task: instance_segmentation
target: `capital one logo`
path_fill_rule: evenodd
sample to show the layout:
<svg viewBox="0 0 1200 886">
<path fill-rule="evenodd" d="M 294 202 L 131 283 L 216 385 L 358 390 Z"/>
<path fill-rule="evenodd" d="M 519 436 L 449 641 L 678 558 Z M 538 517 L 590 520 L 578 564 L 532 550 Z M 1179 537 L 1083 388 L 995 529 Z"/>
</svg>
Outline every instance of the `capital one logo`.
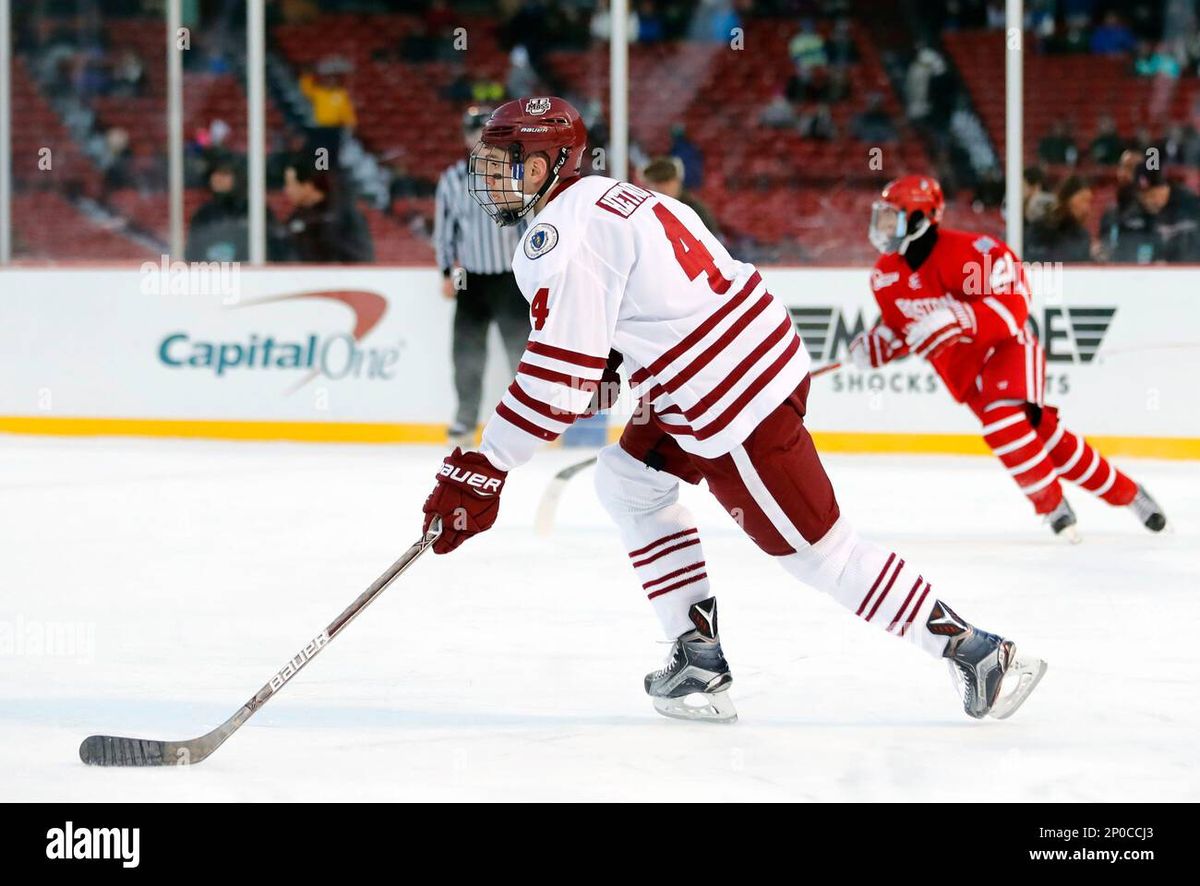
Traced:
<svg viewBox="0 0 1200 886">
<path fill-rule="evenodd" d="M 1047 307 L 1042 310 L 1040 318 L 1034 318 L 1033 327 L 1046 352 L 1048 362 L 1090 364 L 1095 360 L 1117 311 L 1115 307 L 1083 306 L 1079 307 Z M 848 313 L 837 306 L 789 307 L 794 324 L 813 362 L 827 363 L 847 358 L 849 342 L 858 334 L 878 323 L 878 314 L 872 311 L 870 324 L 861 310 Z"/>
</svg>

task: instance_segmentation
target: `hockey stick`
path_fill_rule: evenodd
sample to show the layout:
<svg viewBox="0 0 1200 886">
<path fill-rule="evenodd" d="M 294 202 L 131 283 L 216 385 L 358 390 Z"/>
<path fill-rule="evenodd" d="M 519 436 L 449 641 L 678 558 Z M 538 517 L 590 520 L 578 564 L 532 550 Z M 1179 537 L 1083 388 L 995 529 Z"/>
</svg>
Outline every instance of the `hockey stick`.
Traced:
<svg viewBox="0 0 1200 886">
<path fill-rule="evenodd" d="M 550 481 L 540 501 L 535 518 L 535 529 L 538 535 L 547 536 L 552 533 L 558 504 L 565 490 L 566 484 L 572 477 L 596 463 L 598 459 L 594 456 L 560 470 Z M 811 371 L 810 376 L 815 378 L 841 368 L 841 362 L 834 362 Z"/>
<path fill-rule="evenodd" d="M 209 756 L 271 698 L 422 554 L 431 546 L 441 533 L 440 519 L 435 519 L 429 530 L 315 638 L 296 655 L 232 716 L 217 728 L 198 738 L 175 742 L 100 735 L 92 735 L 84 740 L 78 750 L 84 764 L 102 766 L 167 766 L 199 763 Z"/>
</svg>

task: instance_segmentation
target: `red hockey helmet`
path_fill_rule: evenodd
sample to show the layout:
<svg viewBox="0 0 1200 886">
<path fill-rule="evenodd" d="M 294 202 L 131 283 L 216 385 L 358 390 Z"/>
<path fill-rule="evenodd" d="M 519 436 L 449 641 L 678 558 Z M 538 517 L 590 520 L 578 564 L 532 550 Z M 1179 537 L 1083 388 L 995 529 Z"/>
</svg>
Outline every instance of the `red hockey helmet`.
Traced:
<svg viewBox="0 0 1200 886">
<path fill-rule="evenodd" d="M 922 235 L 929 227 L 940 222 L 944 208 L 944 197 L 940 184 L 931 176 L 910 175 L 894 180 L 885 186 L 878 200 L 873 203 L 869 234 L 872 244 L 882 253 L 903 252 L 909 243 Z"/>
<path fill-rule="evenodd" d="M 527 97 L 504 103 L 494 112 L 484 125 L 481 137 L 470 156 L 468 190 L 495 222 L 502 226 L 513 224 L 530 211 L 554 184 L 580 176 L 587 139 L 586 128 L 578 111 L 568 101 L 555 97 Z M 543 154 L 547 159 L 550 173 L 534 194 L 525 193 L 524 185 L 526 160 L 536 154 Z"/>
</svg>

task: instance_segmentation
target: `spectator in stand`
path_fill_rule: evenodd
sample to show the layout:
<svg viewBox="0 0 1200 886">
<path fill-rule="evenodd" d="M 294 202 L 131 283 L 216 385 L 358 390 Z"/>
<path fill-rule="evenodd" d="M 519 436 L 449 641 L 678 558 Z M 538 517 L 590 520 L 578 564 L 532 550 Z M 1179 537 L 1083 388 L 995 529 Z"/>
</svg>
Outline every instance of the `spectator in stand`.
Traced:
<svg viewBox="0 0 1200 886">
<path fill-rule="evenodd" d="M 1174 121 L 1169 125 L 1165 134 L 1159 145 L 1162 153 L 1162 159 L 1170 166 L 1195 166 L 1200 160 L 1200 138 L 1192 125 L 1181 121 Z"/>
<path fill-rule="evenodd" d="M 249 261 L 249 246 L 248 203 L 244 189 L 240 186 L 237 167 L 233 159 L 227 155 L 214 160 L 208 177 L 209 199 L 193 214 L 188 227 L 185 256 L 188 262 L 237 261 Z M 267 256 L 270 261 L 276 261 L 286 257 L 286 244 L 281 238 L 282 233 L 272 212 L 266 208 Z"/>
<path fill-rule="evenodd" d="M 344 84 L 344 74 L 349 71 L 348 61 L 330 58 L 320 62 L 315 71 L 307 71 L 301 75 L 299 85 L 302 92 L 312 104 L 312 118 L 315 126 L 320 127 L 352 129 L 357 126 L 357 117 L 353 101 Z"/>
<path fill-rule="evenodd" d="M 795 110 L 786 95 L 777 93 L 763 110 L 760 116 L 760 123 L 768 128 L 783 129 L 794 128 L 798 122 Z"/>
<path fill-rule="evenodd" d="M 134 162 L 129 133 L 124 128 L 112 127 L 105 133 L 102 143 L 102 151 L 99 158 L 99 163 L 103 173 L 103 189 L 105 194 L 115 190 L 135 187 Z"/>
<path fill-rule="evenodd" d="M 367 224 L 330 171 L 315 168 L 313 161 L 307 157 L 297 158 L 285 169 L 284 192 L 294 210 L 285 225 L 292 259 L 303 262 L 324 263 L 360 263 L 373 261 L 374 250 Z"/>
<path fill-rule="evenodd" d="M 676 199 L 693 209 L 697 214 L 706 228 L 721 240 L 721 234 L 715 218 L 706 205 L 693 194 L 684 188 L 683 177 L 683 163 L 676 157 L 657 157 L 647 164 L 642 173 L 642 179 L 648 188 Z"/>
<path fill-rule="evenodd" d="M 826 53 L 830 64 L 836 68 L 840 68 L 858 61 L 859 57 L 857 48 L 853 36 L 851 20 L 843 17 L 836 20 L 829 40 L 826 46 Z"/>
<path fill-rule="evenodd" d="M 826 66 L 828 62 L 824 39 L 816 30 L 812 21 L 807 19 L 801 23 L 801 29 L 790 39 L 788 46 L 789 54 L 794 64 L 804 69 L 809 70 Z"/>
<path fill-rule="evenodd" d="M 838 130 L 829 105 L 821 102 L 812 111 L 802 114 L 797 124 L 797 131 L 803 138 L 821 141 L 835 141 L 838 137 Z"/>
<path fill-rule="evenodd" d="M 1092 206 L 1093 193 L 1086 181 L 1078 176 L 1069 176 L 1060 187 L 1054 204 L 1039 221 L 1030 227 L 1025 247 L 1025 257 L 1031 261 L 1077 263 L 1084 263 L 1100 258 L 1098 245 L 1087 228 Z"/>
<path fill-rule="evenodd" d="M 1179 61 L 1170 51 L 1168 45 L 1164 42 L 1159 43 L 1152 51 L 1148 42 L 1143 41 L 1139 46 L 1133 67 L 1135 75 L 1142 77 L 1164 77 L 1170 79 L 1178 79 L 1182 71 Z"/>
<path fill-rule="evenodd" d="M 1115 260 L 1140 264 L 1192 262 L 1200 261 L 1200 198 L 1182 185 L 1169 182 L 1162 168 L 1148 168 L 1139 164 L 1135 180 L 1135 199 L 1118 220 L 1114 232 L 1113 256 Z"/>
<path fill-rule="evenodd" d="M 1025 223 L 1031 225 L 1038 223 L 1054 204 L 1054 196 L 1045 189 L 1045 175 L 1042 168 L 1035 166 L 1025 168 L 1023 175 L 1023 207 Z"/>
<path fill-rule="evenodd" d="M 1090 36 L 1088 30 L 1088 20 L 1086 16 L 1078 17 L 1068 19 L 1062 31 L 1047 47 L 1053 51 L 1066 54 L 1088 53 L 1090 44 Z"/>
<path fill-rule="evenodd" d="M 1138 169 L 1145 155 L 1137 150 L 1124 150 L 1118 161 L 1115 174 L 1117 187 L 1115 204 L 1104 212 L 1101 219 L 1100 228 L 1102 243 L 1106 251 L 1111 254 L 1116 242 L 1120 220 L 1135 202 L 1135 187 L 1134 180 Z"/>
<path fill-rule="evenodd" d="M 1053 123 L 1049 132 L 1038 142 L 1038 157 L 1042 162 L 1053 165 L 1075 165 L 1078 158 L 1078 150 L 1068 122 L 1064 118 L 1059 118 Z"/>
<path fill-rule="evenodd" d="M 693 190 L 699 189 L 703 183 L 703 156 L 701 150 L 693 143 L 687 139 L 684 124 L 677 121 L 671 128 L 670 154 L 680 160 L 684 167 L 684 187 Z"/>
<path fill-rule="evenodd" d="M 524 45 L 517 45 L 511 51 L 509 57 L 510 66 L 506 81 L 507 96 L 511 98 L 517 98 L 541 93 L 539 86 L 539 79 L 536 73 L 530 65 L 529 54 Z"/>
<path fill-rule="evenodd" d="M 890 143 L 898 140 L 897 129 L 890 115 L 884 106 L 883 97 L 880 93 L 872 93 L 868 96 L 866 108 L 853 119 L 850 133 L 858 140 L 871 143 Z"/>
<path fill-rule="evenodd" d="M 1113 117 L 1108 114 L 1102 114 L 1098 120 L 1096 134 L 1089 146 L 1088 151 L 1090 157 L 1093 162 L 1104 165 L 1114 165 L 1118 160 L 1125 147 L 1125 143 L 1119 134 Z"/>
<path fill-rule="evenodd" d="M 663 18 L 656 9 L 653 0 L 642 0 L 637 5 L 637 15 L 639 26 L 635 36 L 638 43 L 653 43 L 662 41 L 665 37 L 665 26 Z"/>
<path fill-rule="evenodd" d="M 933 86 L 948 74 L 948 67 L 941 54 L 928 45 L 921 45 L 907 71 L 905 85 L 908 118 L 917 123 L 925 122 L 933 113 Z"/>
<path fill-rule="evenodd" d="M 1137 44 L 1132 32 L 1124 23 L 1116 12 L 1110 11 L 1105 14 L 1101 24 L 1093 31 L 1090 42 L 1091 52 L 1095 54 L 1121 54 L 1133 51 Z"/>
<path fill-rule="evenodd" d="M 977 212 L 986 209 L 1000 208 L 1003 204 L 1005 193 L 1005 185 L 1003 175 L 998 167 L 993 165 L 988 167 L 981 172 L 976 187 L 972 207 Z"/>
<path fill-rule="evenodd" d="M 609 0 L 597 0 L 596 7 L 592 15 L 589 26 L 589 31 L 593 39 L 598 42 L 606 43 L 611 39 L 612 26 Z M 640 24 L 637 12 L 631 7 L 628 15 L 627 24 L 628 34 L 635 36 L 639 33 Z"/>
<path fill-rule="evenodd" d="M 132 49 L 127 49 L 122 52 L 117 61 L 113 66 L 111 95 L 122 97 L 135 97 L 144 94 L 146 82 L 145 68 L 140 58 Z"/>
</svg>

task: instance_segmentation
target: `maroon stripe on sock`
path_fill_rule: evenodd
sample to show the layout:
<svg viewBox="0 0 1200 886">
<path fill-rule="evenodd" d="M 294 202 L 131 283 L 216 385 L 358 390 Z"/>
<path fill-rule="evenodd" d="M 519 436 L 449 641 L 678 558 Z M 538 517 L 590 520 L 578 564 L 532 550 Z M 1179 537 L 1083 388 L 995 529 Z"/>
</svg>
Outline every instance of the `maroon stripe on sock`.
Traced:
<svg viewBox="0 0 1200 886">
<path fill-rule="evenodd" d="M 693 527 L 679 532 L 662 537 L 639 549 L 629 552 L 628 556 L 632 559 L 646 553 L 655 547 L 663 543 L 691 534 L 695 533 L 699 530 Z"/>
<path fill-rule="evenodd" d="M 864 598 L 855 615 L 861 616 L 864 609 L 881 582 L 894 561 L 896 556 L 892 551 L 868 593 Z"/>
<path fill-rule="evenodd" d="M 651 555 L 643 560 L 635 561 L 632 565 L 636 568 L 649 564 L 671 553 L 700 543 L 700 539 L 696 537 L 677 545 L 669 547 Z"/>
<path fill-rule="evenodd" d="M 676 589 L 707 579 L 706 572 L 701 572 L 700 574 L 683 580 L 677 583 L 655 591 L 648 595 L 648 599 L 652 599 L 670 592 Z"/>
<path fill-rule="evenodd" d="M 644 589 L 649 590 L 654 586 L 670 580 L 692 570 L 704 568 L 706 562 L 702 560 L 673 571 L 653 580 L 643 584 Z"/>
</svg>

